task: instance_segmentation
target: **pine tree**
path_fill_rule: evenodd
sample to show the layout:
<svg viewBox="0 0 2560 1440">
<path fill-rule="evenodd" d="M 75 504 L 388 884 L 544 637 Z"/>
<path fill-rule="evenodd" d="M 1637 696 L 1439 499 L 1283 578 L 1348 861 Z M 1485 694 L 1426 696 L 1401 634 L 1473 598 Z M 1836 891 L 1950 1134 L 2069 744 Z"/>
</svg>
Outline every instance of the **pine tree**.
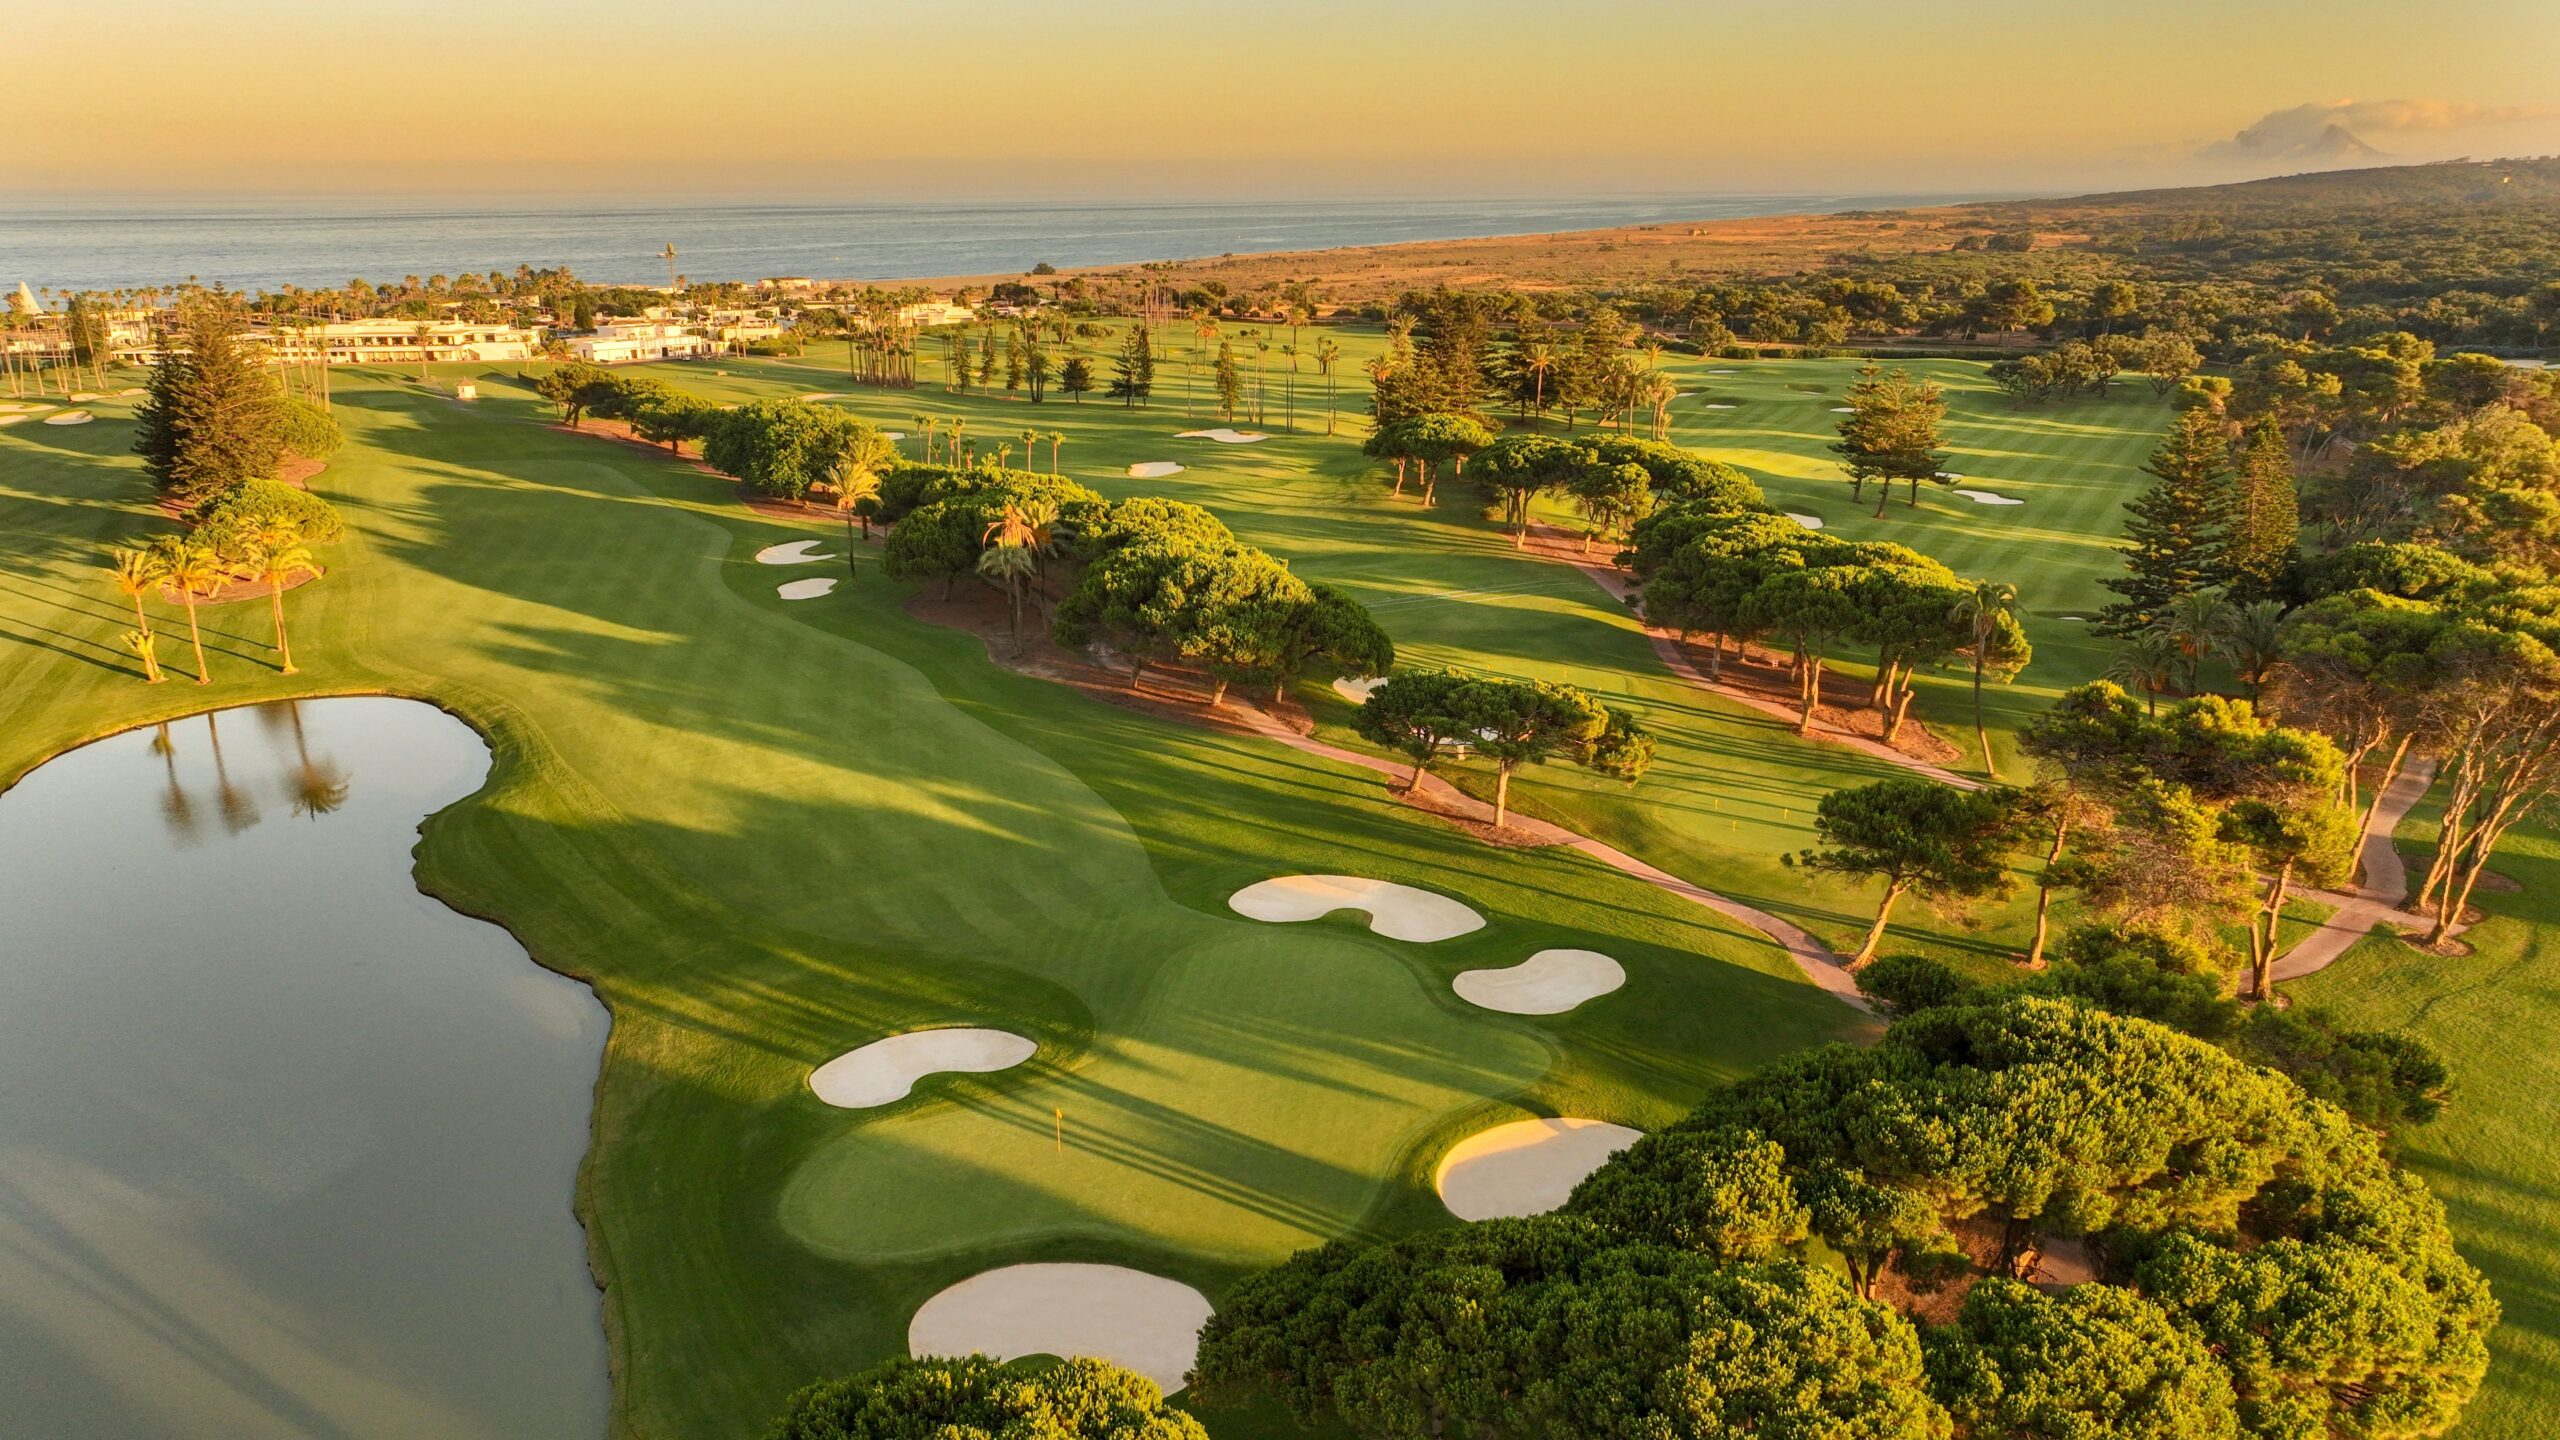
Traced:
<svg viewBox="0 0 2560 1440">
<path fill-rule="evenodd" d="M 1151 392 L 1154 370 L 1154 360 L 1146 329 L 1142 326 L 1131 326 L 1127 332 L 1122 345 L 1114 358 L 1114 378 L 1108 390 L 1109 395 L 1132 407 L 1143 404 Z"/>
<path fill-rule="evenodd" d="M 2156 482 L 2126 507 L 2131 517 L 2126 525 L 2127 545 L 2122 547 L 2128 575 L 2101 583 L 2125 598 L 2101 609 L 2097 630 L 2121 638 L 2141 632 L 2183 596 L 2224 586 L 2230 577 L 2224 552 L 2232 504 L 2227 443 L 2218 417 L 2202 409 L 2186 411 L 2143 468 Z"/>
<path fill-rule="evenodd" d="M 2299 502 L 2290 449 L 2273 421 L 2262 421 L 2242 454 L 2224 560 L 2233 596 L 2242 602 L 2282 597 L 2296 557 L 2299 526 Z"/>
<path fill-rule="evenodd" d="M 284 451 L 276 386 L 260 365 L 244 351 L 238 339 L 241 322 L 237 312 L 221 302 L 203 301 L 188 305 L 153 376 L 148 397 L 138 411 L 134 446 L 155 486 L 171 498 L 189 505 L 245 480 L 272 478 Z"/>
</svg>

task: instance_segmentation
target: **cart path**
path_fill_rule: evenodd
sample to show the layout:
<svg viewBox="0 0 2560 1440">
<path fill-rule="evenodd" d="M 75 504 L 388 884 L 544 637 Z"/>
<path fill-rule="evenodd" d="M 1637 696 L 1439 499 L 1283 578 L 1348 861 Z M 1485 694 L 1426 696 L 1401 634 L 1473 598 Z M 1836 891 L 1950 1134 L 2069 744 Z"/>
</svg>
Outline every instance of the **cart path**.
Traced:
<svg viewBox="0 0 2560 1440">
<path fill-rule="evenodd" d="M 1781 947 L 1809 981 L 1842 1002 L 1868 1014 L 1874 1011 L 1849 969 L 1833 951 L 1803 929 L 1753 907 L 1676 876 L 1605 843 L 1538 819 L 1513 815 L 1504 827 L 1544 843 L 1572 848 L 1620 872 L 1692 902 L 1766 935 Z M 1228 711 L 1256 732 L 1309 755 L 1370 770 L 1399 785 L 1411 769 L 1406 763 L 1353 751 L 1301 735 L 1280 720 L 1249 704 Z M 1438 776 L 1424 775 L 1420 788 L 1437 810 L 1489 825 L 1493 817 L 1493 806 L 1469 796 Z"/>
</svg>

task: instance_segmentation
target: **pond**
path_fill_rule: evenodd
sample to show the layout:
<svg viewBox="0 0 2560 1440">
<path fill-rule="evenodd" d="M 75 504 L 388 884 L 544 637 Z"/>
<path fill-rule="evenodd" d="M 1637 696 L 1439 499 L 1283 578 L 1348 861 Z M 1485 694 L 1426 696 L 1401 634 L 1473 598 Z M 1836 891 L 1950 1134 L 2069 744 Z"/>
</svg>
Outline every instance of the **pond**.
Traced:
<svg viewBox="0 0 2560 1440">
<path fill-rule="evenodd" d="M 603 1436 L 608 1399 L 601 1311 L 570 1202 L 607 1020 L 586 988 L 538 968 L 505 930 L 455 913 L 415 890 L 411 854 L 422 817 L 478 788 L 491 760 L 476 732 L 428 704 L 362 696 L 225 710 L 115 736 L 54 758 L 0 798 L 0 1415 L 9 1436 L 380 1440 Z"/>
</svg>

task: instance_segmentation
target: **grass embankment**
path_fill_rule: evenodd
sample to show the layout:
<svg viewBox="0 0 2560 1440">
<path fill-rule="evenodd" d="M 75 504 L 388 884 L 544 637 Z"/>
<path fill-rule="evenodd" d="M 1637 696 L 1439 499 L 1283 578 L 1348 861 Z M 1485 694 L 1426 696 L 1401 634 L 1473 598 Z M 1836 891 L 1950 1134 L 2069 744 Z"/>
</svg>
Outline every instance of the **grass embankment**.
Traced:
<svg viewBox="0 0 2560 1440">
<path fill-rule="evenodd" d="M 792 572 L 751 562 L 757 547 L 809 531 L 746 512 L 724 483 L 650 452 L 549 429 L 531 398 L 491 377 L 467 406 L 397 376 L 342 374 L 336 395 L 350 444 L 313 483 L 350 521 L 327 578 L 291 598 L 301 676 L 269 668 L 261 605 L 206 613 L 216 683 L 143 686 L 117 640 L 130 615 L 99 570 L 104 545 L 158 530 L 121 423 L 0 434 L 0 635 L 0 777 L 89 736 L 214 704 L 377 688 L 437 699 L 489 733 L 498 761 L 487 789 L 430 821 L 419 860 L 423 882 L 464 909 L 504 918 L 544 963 L 590 981 L 615 1012 L 581 1194 L 621 1369 L 616 1425 L 625 1435 L 722 1437 L 755 1430 L 791 1386 L 899 1351 L 911 1309 L 934 1290 L 993 1264 L 1033 1257 L 1129 1260 L 1219 1292 L 1241 1272 L 1324 1235 L 1436 1221 L 1426 1167 L 1454 1136 L 1532 1108 L 1658 1125 L 1712 1082 L 1847 1030 L 1852 1016 L 1802 983 L 1773 945 L 1573 855 L 1493 850 L 1387 799 L 1372 779 L 1267 744 L 1164 724 L 989 665 L 976 639 L 912 622 L 877 566 L 827 600 L 790 605 L 772 592 Z M 801 1082 L 811 1065 L 884 1033 L 945 1022 L 1006 1025 L 1042 1042 L 1027 1070 L 928 1084 L 926 1095 L 874 1113 L 829 1110 Z M 1485 911 L 1489 929 L 1436 947 L 1398 945 L 1346 921 L 1274 928 L 1228 915 L 1223 897 L 1243 883 L 1291 871 L 1350 871 L 1433 886 Z M 1627 962 L 1630 985 L 1570 1016 L 1540 1022 L 1475 1011 L 1446 992 L 1450 974 L 1560 944 L 1591 945 Z"/>
</svg>

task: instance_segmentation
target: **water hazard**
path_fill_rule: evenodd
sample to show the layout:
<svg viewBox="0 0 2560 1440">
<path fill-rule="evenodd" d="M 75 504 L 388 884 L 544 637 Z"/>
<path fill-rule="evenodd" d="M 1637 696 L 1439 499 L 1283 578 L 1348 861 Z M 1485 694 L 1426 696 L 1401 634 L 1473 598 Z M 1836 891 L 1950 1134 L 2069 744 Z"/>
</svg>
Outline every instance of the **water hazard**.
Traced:
<svg viewBox="0 0 2560 1440">
<path fill-rule="evenodd" d="M 585 988 L 537 968 L 504 930 L 452 912 L 414 889 L 411 852 L 422 817 L 478 788 L 490 758 L 474 731 L 428 704 L 370 696 L 233 709 L 115 736 L 55 758 L 0 798 L 0 1413 L 10 1436 L 383 1440 L 602 1436 L 608 1402 L 600 1308 L 570 1205 L 606 1019 Z"/>
</svg>

